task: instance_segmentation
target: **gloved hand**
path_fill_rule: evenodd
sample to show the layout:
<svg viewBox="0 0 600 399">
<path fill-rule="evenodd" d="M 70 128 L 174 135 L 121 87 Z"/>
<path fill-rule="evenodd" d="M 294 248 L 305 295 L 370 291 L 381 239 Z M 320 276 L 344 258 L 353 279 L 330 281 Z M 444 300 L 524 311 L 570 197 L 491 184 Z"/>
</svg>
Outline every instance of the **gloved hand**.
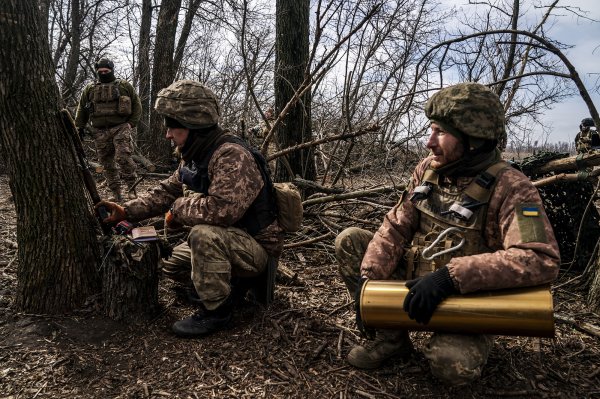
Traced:
<svg viewBox="0 0 600 399">
<path fill-rule="evenodd" d="M 121 221 L 126 219 L 126 213 L 124 208 L 116 203 L 102 200 L 94 206 L 97 213 L 100 207 L 104 207 L 104 208 L 109 214 L 109 216 L 102 220 L 103 223 L 108 224 L 115 224 Z"/>
<path fill-rule="evenodd" d="M 363 277 L 359 277 L 358 282 L 358 286 L 354 294 L 354 299 L 356 318 L 356 323 L 357 327 L 363 336 L 369 339 L 373 339 L 375 336 L 375 332 L 373 329 L 365 327 L 362 320 L 360 312 L 360 302 L 362 289 L 364 284 L 369 278 Z"/>
<path fill-rule="evenodd" d="M 85 136 L 85 128 L 81 127 L 82 128 L 78 128 L 78 132 L 80 140 L 83 140 Z"/>
<path fill-rule="evenodd" d="M 445 266 L 426 276 L 407 281 L 405 284 L 409 291 L 405 298 L 403 305 L 404 311 L 408 313 L 410 319 L 414 319 L 421 324 L 428 324 L 435 310 L 442 301 L 447 297 L 458 292 L 454 285 L 449 273 L 448 267 Z"/>
<path fill-rule="evenodd" d="M 181 227 L 183 226 L 179 223 L 175 221 L 175 216 L 173 212 L 172 207 L 170 210 L 165 213 L 165 219 L 164 221 L 165 227 L 172 229 L 176 229 Z"/>
</svg>

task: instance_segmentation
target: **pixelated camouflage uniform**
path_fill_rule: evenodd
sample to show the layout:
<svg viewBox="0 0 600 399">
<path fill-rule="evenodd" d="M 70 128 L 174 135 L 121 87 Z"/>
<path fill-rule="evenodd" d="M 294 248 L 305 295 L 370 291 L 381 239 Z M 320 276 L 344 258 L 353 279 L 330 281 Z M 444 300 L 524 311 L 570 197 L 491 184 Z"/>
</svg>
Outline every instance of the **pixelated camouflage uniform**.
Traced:
<svg viewBox="0 0 600 399">
<path fill-rule="evenodd" d="M 578 132 L 575 139 L 576 149 L 578 153 L 586 153 L 592 150 L 592 135 L 593 131 L 589 128 L 585 129 L 585 128 Z"/>
<path fill-rule="evenodd" d="M 282 231 L 276 220 L 253 236 L 244 230 L 234 226 L 244 215 L 263 187 L 264 183 L 253 156 L 239 144 L 226 143 L 219 146 L 209 162 L 208 172 L 211 182 L 208 196 L 198 195 L 188 190 L 188 195 L 184 197 L 184 189 L 179 174 L 179 169 L 170 177 L 137 198 L 124 204 L 128 220 L 135 221 L 162 214 L 171 208 L 175 223 L 193 227 L 186 242 L 174 248 L 173 256 L 164 262 L 163 269 L 166 276 L 183 283 L 192 281 L 203 304 L 209 310 L 215 309 L 227 299 L 231 292 L 231 276 L 244 277 L 256 276 L 265 270 L 269 256 L 278 257 L 282 249 Z"/>
<path fill-rule="evenodd" d="M 103 167 L 108 186 L 112 192 L 120 196 L 121 186 L 121 178 L 128 188 L 132 186 L 136 179 L 136 165 L 132 158 L 132 138 L 131 129 L 137 125 L 141 116 L 141 102 L 132 85 L 124 80 L 117 79 L 107 83 L 94 82 L 85 87 L 79 100 L 75 121 L 77 128 L 84 128 L 89 121 L 90 131 L 94 140 L 99 160 Z M 119 111 L 119 97 L 129 97 L 130 107 L 125 107 L 125 112 Z M 120 169 L 115 166 L 115 160 Z"/>
<path fill-rule="evenodd" d="M 276 119 L 272 116 L 266 116 L 269 123 L 269 125 L 265 121 L 263 121 L 249 130 L 249 140 L 252 145 L 256 148 L 260 149 L 262 146 L 264 140 L 267 136 L 270 130 L 269 126 L 272 126 Z M 276 137 L 274 134 L 270 139 L 265 153 L 262 154 L 267 158 L 268 156 L 277 152 L 278 148 L 276 144 Z M 273 160 L 269 162 L 270 171 L 274 171 L 276 166 L 276 160 Z"/>
<path fill-rule="evenodd" d="M 255 159 L 251 152 L 241 144 L 232 142 L 222 142 L 223 134 L 217 122 L 220 114 L 218 102 L 211 90 L 197 82 L 182 79 L 159 92 L 155 108 L 162 115 L 173 118 L 191 130 L 189 134 L 201 135 L 204 139 L 213 137 L 212 145 L 203 140 L 197 149 L 190 153 L 182 150 L 183 162 L 174 174 L 136 199 L 125 203 L 124 207 L 129 220 L 135 221 L 162 214 L 168 210 L 172 213 L 174 223 L 192 227 L 186 242 L 174 248 L 173 256 L 163 263 L 163 269 L 166 276 L 185 284 L 191 280 L 204 307 L 208 310 L 215 310 L 228 299 L 231 293 L 231 277 L 250 277 L 259 275 L 267 268 L 268 257 L 279 257 L 283 246 L 283 232 L 275 217 L 266 227 L 253 231 L 240 225 L 256 209 L 255 205 L 260 201 L 264 201 L 265 183 Z M 192 185 L 184 184 L 185 176 L 195 164 L 201 168 L 207 160 L 206 176 L 209 182 L 205 192 L 199 192 Z M 206 153 L 216 146 L 212 155 Z M 192 130 L 203 129 L 201 134 Z"/>
<path fill-rule="evenodd" d="M 482 290 L 490 290 L 514 287 L 534 286 L 552 281 L 557 276 L 560 259 L 558 247 L 553 231 L 544 211 L 540 196 L 527 177 L 515 169 L 509 167 L 500 169 L 495 178 L 495 183 L 485 210 L 474 215 L 476 219 L 484 218 L 485 224 L 479 220 L 481 238 L 476 247 L 470 249 L 470 254 L 455 253 L 443 262 L 436 262 L 434 268 L 446 265 L 456 288 L 462 294 Z M 429 197 L 416 204 L 410 201 L 416 187 L 421 186 L 433 156 L 429 156 L 419 163 L 412 175 L 410 183 L 397 205 L 392 208 L 375 234 L 356 228 L 345 229 L 336 239 L 336 256 L 342 277 L 351 292 L 357 288 L 358 275 L 374 279 L 404 279 L 408 276 L 420 276 L 432 269 L 420 270 L 427 262 L 413 261 L 414 270 L 406 269 L 410 259 L 409 253 L 419 252 L 425 244 L 420 238 L 427 236 L 430 232 L 424 230 L 439 222 L 440 226 L 454 221 L 451 214 L 443 216 L 439 213 L 447 209 L 438 209 L 436 213 L 423 206 L 433 197 Z M 479 376 L 487 360 L 493 341 L 491 337 L 482 335 L 459 335 L 434 333 L 424 350 L 433 374 L 449 384 L 462 384 L 471 381 Z M 476 177 L 443 177 L 433 189 L 442 197 L 459 196 L 473 181 Z M 538 210 L 535 216 L 524 216 L 523 203 Z M 474 121 L 474 127 L 494 128 Z M 449 130 L 452 122 L 443 121 Z M 449 109 L 453 104 L 449 102 L 444 106 Z"/>
</svg>

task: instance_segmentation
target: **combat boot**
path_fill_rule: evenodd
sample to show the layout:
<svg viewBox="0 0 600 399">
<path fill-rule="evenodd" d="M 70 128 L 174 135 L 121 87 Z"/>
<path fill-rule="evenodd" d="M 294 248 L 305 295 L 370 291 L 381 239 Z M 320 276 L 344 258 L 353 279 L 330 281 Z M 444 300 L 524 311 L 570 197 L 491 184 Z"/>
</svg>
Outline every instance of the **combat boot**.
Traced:
<svg viewBox="0 0 600 399">
<path fill-rule="evenodd" d="M 202 306 L 191 316 L 182 320 L 175 322 L 172 327 L 173 332 L 178 336 L 188 338 L 205 336 L 216 332 L 225 329 L 231 320 L 232 316 L 232 308 L 229 298 L 226 303 L 213 310 L 207 310 Z"/>
<path fill-rule="evenodd" d="M 109 198 L 108 200 L 111 202 L 115 202 L 119 203 L 123 202 L 123 198 L 122 196 L 120 187 L 110 186 L 109 187 L 112 194 Z"/>
<path fill-rule="evenodd" d="M 348 353 L 347 360 L 352 366 L 363 369 L 373 369 L 378 368 L 387 360 L 393 357 L 400 356 L 408 356 L 414 349 L 407 332 L 394 330 L 378 330 L 375 339 L 365 346 L 357 345 Z"/>
</svg>

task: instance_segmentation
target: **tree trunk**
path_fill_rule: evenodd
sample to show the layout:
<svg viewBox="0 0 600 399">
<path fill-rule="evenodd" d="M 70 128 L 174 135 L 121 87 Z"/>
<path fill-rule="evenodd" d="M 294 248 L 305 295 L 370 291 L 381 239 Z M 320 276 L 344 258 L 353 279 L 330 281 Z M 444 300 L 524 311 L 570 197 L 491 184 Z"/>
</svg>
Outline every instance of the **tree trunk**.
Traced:
<svg viewBox="0 0 600 399">
<path fill-rule="evenodd" d="M 120 236 L 114 236 L 106 240 L 104 245 L 107 256 L 102 266 L 103 280 L 103 302 L 105 314 L 115 320 L 140 321 L 147 320 L 155 316 L 158 310 L 158 272 L 159 254 L 158 243 L 152 242 L 135 245 L 125 238 Z"/>
<path fill-rule="evenodd" d="M 94 218 L 89 209 L 75 157 L 67 132 L 62 125 L 58 107 L 59 95 L 51 60 L 46 27 L 39 23 L 41 16 L 35 0 L 3 0 L 0 4 L 0 82 L 0 134 L 2 155 L 6 163 L 17 213 L 18 277 L 16 304 L 20 311 L 35 313 L 62 313 L 82 304 L 87 297 L 99 291 L 99 279 L 96 270 L 99 258 Z"/>
<path fill-rule="evenodd" d="M 193 20 L 198 10 L 202 0 L 190 0 L 188 5 L 188 9 L 186 13 L 184 22 L 177 45 L 174 58 L 173 69 L 176 73 L 178 71 L 183 58 L 183 54 L 186 46 L 187 40 L 191 31 Z"/>
<path fill-rule="evenodd" d="M 78 67 L 81 56 L 81 21 L 80 0 L 71 0 L 71 29 L 70 50 L 64 78 L 63 90 L 62 97 L 65 105 L 73 105 L 78 101 L 75 97 L 75 85 Z"/>
<path fill-rule="evenodd" d="M 142 105 L 142 115 L 137 128 L 138 148 L 143 148 L 144 144 L 139 138 L 147 139 L 150 133 L 149 126 L 149 118 L 151 106 L 150 101 L 150 36 L 152 17 L 152 7 L 151 0 L 143 0 L 142 5 L 142 12 L 139 39 L 138 68 L 135 75 L 134 82 L 134 86 L 139 86 L 139 95 Z"/>
<path fill-rule="evenodd" d="M 597 251 L 595 254 L 595 260 L 591 266 L 589 276 L 589 289 L 587 297 L 587 302 L 593 312 L 600 312 L 600 257 Z"/>
<path fill-rule="evenodd" d="M 310 0 L 276 0 L 276 56 L 275 79 L 275 107 L 278 114 L 292 98 L 295 92 L 303 81 L 308 69 L 307 65 L 309 58 L 309 22 Z M 290 111 L 278 127 L 276 135 L 280 150 L 312 140 L 311 123 L 311 94 L 309 90 Z M 276 181 L 290 181 L 297 176 L 314 182 L 315 176 L 314 153 L 312 147 L 289 153 L 288 158 L 292 174 L 278 161 L 275 176 Z"/>
<path fill-rule="evenodd" d="M 156 38 L 154 52 L 151 95 L 151 104 L 154 104 L 159 90 L 166 87 L 172 83 L 175 76 L 175 72 L 173 66 L 173 59 L 178 16 L 179 10 L 181 6 L 181 0 L 163 0 L 161 4 L 156 31 Z M 167 164 L 172 152 L 171 148 L 163 133 L 165 130 L 162 122 L 162 118 L 154 112 L 150 113 L 150 129 L 146 137 L 141 138 L 145 145 L 150 159 L 155 162 Z"/>
</svg>

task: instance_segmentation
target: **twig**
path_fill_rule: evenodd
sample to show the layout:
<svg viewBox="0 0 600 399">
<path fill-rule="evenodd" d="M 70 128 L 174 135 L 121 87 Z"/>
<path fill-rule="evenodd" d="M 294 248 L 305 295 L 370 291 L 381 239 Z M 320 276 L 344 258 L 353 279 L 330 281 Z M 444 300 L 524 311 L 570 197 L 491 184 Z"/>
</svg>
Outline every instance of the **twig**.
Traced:
<svg viewBox="0 0 600 399">
<path fill-rule="evenodd" d="M 590 323 L 584 322 L 579 322 L 573 318 L 563 315 L 559 314 L 555 314 L 555 319 L 564 323 L 568 324 L 572 326 L 579 331 L 583 332 L 596 337 L 600 338 L 600 327 L 597 326 Z"/>
<path fill-rule="evenodd" d="M 301 204 L 305 207 L 311 205 L 343 200 L 363 197 L 374 196 L 378 194 L 392 192 L 398 190 L 404 190 L 406 186 L 400 186 L 396 187 L 390 186 L 383 187 L 358 191 L 347 193 L 339 194 L 307 200 Z"/>
<path fill-rule="evenodd" d="M 284 244 L 284 249 L 296 248 L 299 247 L 307 245 L 324 240 L 324 239 L 328 238 L 333 235 L 331 232 L 329 232 L 325 234 L 311 239 L 299 242 L 287 244 Z"/>
</svg>

